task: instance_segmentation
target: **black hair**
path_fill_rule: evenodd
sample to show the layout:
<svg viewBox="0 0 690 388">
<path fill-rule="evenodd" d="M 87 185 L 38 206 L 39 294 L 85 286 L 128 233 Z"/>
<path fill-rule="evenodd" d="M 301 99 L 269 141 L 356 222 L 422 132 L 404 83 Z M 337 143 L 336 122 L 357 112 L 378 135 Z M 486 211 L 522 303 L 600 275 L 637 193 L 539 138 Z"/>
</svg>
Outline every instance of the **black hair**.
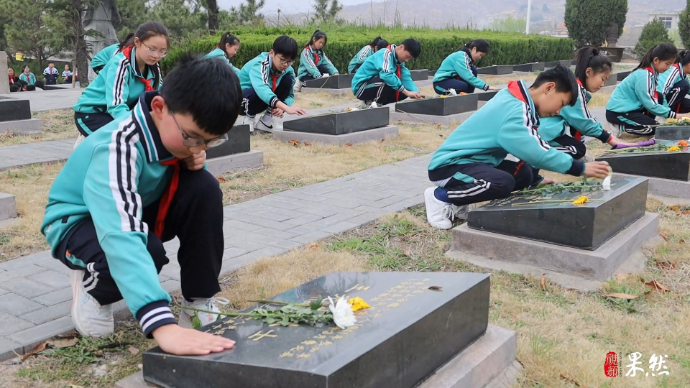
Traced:
<svg viewBox="0 0 690 388">
<path fill-rule="evenodd" d="M 274 54 L 279 54 L 283 55 L 287 59 L 294 60 L 297 56 L 298 50 L 298 46 L 296 41 L 292 38 L 288 36 L 284 35 L 277 38 L 274 42 L 272 48 Z"/>
<path fill-rule="evenodd" d="M 379 36 L 375 38 L 374 39 L 369 45 L 371 48 L 375 48 L 377 46 L 378 42 L 382 40 L 383 39 Z"/>
<path fill-rule="evenodd" d="M 327 35 L 322 31 L 317 29 L 313 34 L 310 40 L 308 45 L 312 45 L 314 42 L 319 40 L 323 38 L 325 42 L 324 43 L 324 47 L 327 42 Z"/>
<path fill-rule="evenodd" d="M 379 39 L 376 44 L 371 48 L 374 48 L 375 51 L 385 48 L 389 46 L 389 43 L 384 39 Z"/>
<path fill-rule="evenodd" d="M 169 47 L 170 45 L 168 32 L 164 25 L 158 22 L 151 21 L 140 24 L 134 34 L 135 37 L 139 39 L 140 42 L 143 42 L 149 38 L 155 36 L 163 36 L 166 40 Z"/>
<path fill-rule="evenodd" d="M 655 58 L 659 58 L 660 60 L 664 60 L 675 59 L 678 55 L 678 50 L 673 44 L 669 43 L 661 43 L 651 48 L 645 55 L 642 59 L 639 65 L 634 69 L 643 69 L 652 66 L 652 63 Z"/>
<path fill-rule="evenodd" d="M 177 66 L 165 77 L 165 83 L 161 86 L 160 93 L 168 107 L 172 112 L 191 115 L 195 123 L 205 132 L 211 135 L 221 136 L 229 131 L 236 121 L 240 111 L 242 96 L 239 79 L 232 69 L 219 59 L 198 59 L 189 54 L 184 54 Z M 199 85 L 214 85 L 209 88 L 199 87 Z M 194 77 L 188 76 L 195 73 Z"/>
<path fill-rule="evenodd" d="M 227 44 L 231 44 L 229 45 L 234 46 L 236 44 L 240 43 L 240 42 L 239 38 L 226 31 L 222 36 L 218 45 L 218 47 L 224 50 L 225 50 L 226 43 Z"/>
<path fill-rule="evenodd" d="M 401 46 L 404 46 L 405 50 L 409 52 L 413 57 L 414 58 L 418 58 L 421 53 L 421 45 L 419 41 L 415 39 L 411 38 L 409 38 L 404 40 L 401 44 Z"/>
<path fill-rule="evenodd" d="M 129 33 L 120 43 L 118 47 L 118 52 L 121 52 L 124 48 L 129 46 L 133 46 L 135 34 L 133 33 Z"/>
<path fill-rule="evenodd" d="M 563 93 L 570 93 L 571 97 L 569 103 L 570 107 L 576 104 L 578 96 L 578 88 L 575 76 L 570 69 L 558 64 L 557 66 L 553 68 L 540 73 L 530 88 L 537 88 L 547 82 L 554 82 L 556 86 L 556 91 Z"/>
<path fill-rule="evenodd" d="M 680 50 L 679 52 L 677 61 L 681 66 L 685 66 L 686 64 L 690 63 L 690 50 Z"/>
<path fill-rule="evenodd" d="M 26 68 L 30 68 L 30 66 L 28 65 L 23 65 L 22 67 L 22 71 L 23 73 Z"/>
<path fill-rule="evenodd" d="M 461 46 L 456 52 L 463 50 L 469 53 L 473 47 L 478 51 L 487 54 L 489 53 L 490 47 L 489 43 L 483 39 L 476 39 Z"/>
<path fill-rule="evenodd" d="M 612 63 L 608 57 L 600 52 L 601 51 L 593 47 L 583 47 L 575 53 L 576 66 L 575 71 L 575 75 L 583 85 L 586 85 L 586 72 L 587 68 L 592 68 L 593 72 L 596 74 L 612 70 Z"/>
</svg>

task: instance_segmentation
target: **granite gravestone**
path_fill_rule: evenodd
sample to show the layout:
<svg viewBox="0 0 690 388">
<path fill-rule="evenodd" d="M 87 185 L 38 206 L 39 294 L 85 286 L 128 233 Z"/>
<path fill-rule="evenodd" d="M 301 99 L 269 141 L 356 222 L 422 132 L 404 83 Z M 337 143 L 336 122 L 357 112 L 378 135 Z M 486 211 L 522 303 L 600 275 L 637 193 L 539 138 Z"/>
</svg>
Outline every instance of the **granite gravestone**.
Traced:
<svg viewBox="0 0 690 388">
<path fill-rule="evenodd" d="M 250 151 L 250 129 L 249 125 L 234 125 L 228 133 L 228 141 L 227 141 L 219 146 L 207 149 L 206 154 L 207 159 L 211 159 Z"/>
<path fill-rule="evenodd" d="M 354 132 L 358 132 L 389 125 L 390 117 L 390 110 L 386 107 L 381 107 L 377 108 L 370 108 L 358 110 L 330 113 L 295 119 L 283 122 L 283 131 L 307 132 L 311 133 L 333 135 L 340 135 Z"/>
<path fill-rule="evenodd" d="M 620 82 L 624 80 L 627 76 L 631 74 L 632 71 L 628 70 L 629 71 L 622 71 L 614 74 L 616 74 L 617 81 Z"/>
<path fill-rule="evenodd" d="M 656 178 L 661 178 L 682 181 L 690 181 L 690 154 L 686 146 L 685 150 L 678 152 L 670 152 L 666 151 L 656 152 L 650 152 L 606 154 L 596 158 L 597 161 L 604 161 L 608 162 L 614 172 Z"/>
<path fill-rule="evenodd" d="M 236 341 L 235 349 L 205 356 L 173 356 L 155 348 L 143 354 L 143 373 L 145 380 L 166 387 L 283 388 L 413 388 L 487 331 L 490 283 L 488 275 L 470 273 L 331 273 L 276 296 L 274 300 L 289 302 L 302 302 L 318 297 L 342 295 L 349 297 L 359 296 L 370 304 L 371 308 L 355 312 L 358 321 L 355 326 L 342 330 L 334 326 L 314 327 L 303 325 L 282 326 L 249 319 L 227 318 L 201 329 Z"/>
<path fill-rule="evenodd" d="M 429 77 L 429 71 L 426 69 L 420 69 L 418 70 L 410 70 L 410 74 L 413 81 L 420 81 L 427 80 Z"/>
<path fill-rule="evenodd" d="M 5 51 L 0 51 L 0 70 L 2 73 L 0 79 L 0 94 L 5 94 L 10 93 L 9 84 L 9 79 L 7 75 L 8 64 L 7 59 L 7 55 Z"/>
<path fill-rule="evenodd" d="M 478 101 L 488 101 L 492 99 L 498 92 L 498 90 L 489 90 L 491 91 L 481 92 L 477 93 L 478 99 Z"/>
<path fill-rule="evenodd" d="M 654 138 L 657 140 L 668 140 L 673 141 L 686 140 L 690 139 L 690 125 L 661 125 L 656 128 Z"/>
<path fill-rule="evenodd" d="M 486 67 L 478 68 L 477 71 L 478 74 L 494 75 L 498 75 L 513 74 L 513 65 L 493 65 Z"/>
<path fill-rule="evenodd" d="M 609 86 L 613 86 L 617 85 L 618 81 L 618 77 L 616 75 L 612 75 L 605 81 L 604 86 L 604 87 Z"/>
<path fill-rule="evenodd" d="M 30 100 L 20 100 L 9 98 L 0 97 L 0 122 L 24 120 L 31 120 Z"/>
<path fill-rule="evenodd" d="M 486 205 L 470 212 L 467 224 L 470 228 L 525 238 L 583 249 L 594 250 L 629 225 L 644 215 L 648 184 L 646 179 L 638 178 L 623 178 L 614 176 L 610 191 L 600 190 L 582 193 L 570 192 L 537 197 L 517 193 L 507 198 L 493 201 Z M 571 202 L 583 195 L 588 197 L 590 201 L 581 205 L 575 205 Z M 556 201 L 568 200 L 562 203 L 534 201 Z"/>
<path fill-rule="evenodd" d="M 304 82 L 304 87 L 308 88 L 312 88 L 319 89 L 317 88 L 330 89 L 346 89 L 351 87 L 351 83 L 354 76 L 354 74 L 343 74 L 341 75 L 337 75 L 310 80 Z"/>
<path fill-rule="evenodd" d="M 518 72 L 528 72 L 541 71 L 545 70 L 545 64 L 542 62 L 532 62 L 534 63 L 530 63 L 518 65 L 514 65 L 513 67 L 513 71 Z"/>
<path fill-rule="evenodd" d="M 478 102 L 478 94 L 467 94 L 465 95 L 460 95 L 444 97 L 429 98 L 414 100 L 411 99 L 396 103 L 395 111 L 413 114 L 419 114 L 439 116 L 445 116 L 457 114 L 465 112 L 477 110 Z"/>
</svg>

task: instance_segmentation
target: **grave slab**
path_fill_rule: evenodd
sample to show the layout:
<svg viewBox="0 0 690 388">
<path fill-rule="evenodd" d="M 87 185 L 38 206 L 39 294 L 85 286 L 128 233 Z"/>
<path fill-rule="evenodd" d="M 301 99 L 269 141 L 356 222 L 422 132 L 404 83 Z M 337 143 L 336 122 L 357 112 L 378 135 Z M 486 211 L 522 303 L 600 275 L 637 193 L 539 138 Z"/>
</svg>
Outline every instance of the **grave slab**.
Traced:
<svg viewBox="0 0 690 388">
<path fill-rule="evenodd" d="M 512 236 L 472 229 L 464 224 L 453 229 L 451 248 L 448 253 L 450 257 L 484 267 L 518 273 L 524 273 L 537 276 L 548 271 L 571 276 L 577 279 L 586 279 L 600 281 L 608 280 L 619 268 L 645 244 L 658 235 L 659 215 L 651 213 L 646 214 L 594 250 L 587 250 L 564 246 Z M 570 287 L 577 288 L 581 287 L 570 280 Z M 647 260 L 641 255 L 642 264 Z"/>
<path fill-rule="evenodd" d="M 547 196 L 513 195 L 507 198 L 493 201 L 486 205 L 470 211 L 467 224 L 469 228 L 582 249 L 594 250 L 629 225 L 644 215 L 648 189 L 647 180 L 642 178 L 626 178 L 614 176 L 610 191 L 597 191 L 582 193 L 559 193 Z M 587 196 L 591 201 L 581 205 L 575 205 L 570 202 L 583 195 Z M 564 203 L 529 203 L 536 200 L 541 201 L 568 200 Z"/>
<path fill-rule="evenodd" d="M 143 373 L 145 380 L 168 388 L 193 386 L 258 387 L 343 388 L 347 387 L 370 388 L 413 388 L 485 333 L 488 325 L 489 293 L 489 275 L 472 273 L 331 273 L 274 297 L 277 301 L 302 302 L 319 296 L 332 295 L 360 296 L 373 307 L 357 312 L 358 324 L 343 331 L 329 325 L 321 328 L 301 325 L 296 327 L 269 326 L 258 320 L 229 318 L 200 329 L 236 340 L 236 348 L 220 353 L 197 357 L 173 356 L 155 348 L 143 354 Z M 440 291 L 429 290 L 431 286 L 443 287 Z M 434 349 L 426 353 L 418 349 Z"/>
<path fill-rule="evenodd" d="M 493 65 L 485 67 L 479 68 L 478 67 L 477 74 L 495 75 L 499 75 L 512 74 L 513 72 L 513 65 Z"/>
<path fill-rule="evenodd" d="M 649 186 L 648 193 L 654 195 L 665 197 L 679 198 L 686 199 L 690 199 L 690 182 L 684 181 L 650 177 L 646 177 Z M 616 175 L 623 177 L 628 177 L 632 178 L 636 176 L 632 175 L 617 173 Z"/>
<path fill-rule="evenodd" d="M 16 203 L 14 195 L 6 193 L 0 193 L 0 221 L 9 219 L 16 218 L 18 214 Z"/>
<path fill-rule="evenodd" d="M 690 125 L 676 126 L 671 125 L 663 126 L 664 125 L 656 127 L 654 138 L 658 140 L 670 140 L 675 141 L 686 140 L 690 139 Z"/>
<path fill-rule="evenodd" d="M 396 103 L 395 108 L 395 112 L 400 112 L 414 114 L 422 114 L 432 116 L 445 116 L 477 110 L 478 100 L 478 94 L 467 94 L 465 95 L 460 95 L 444 97 L 439 97 L 413 100 L 411 99 Z"/>
<path fill-rule="evenodd" d="M 515 65 L 513 67 L 513 71 L 516 72 L 528 72 L 541 71 L 545 70 L 545 64 L 542 62 L 535 62 L 531 63 L 527 63 L 525 64 Z"/>
<path fill-rule="evenodd" d="M 350 89 L 352 81 L 354 74 L 341 74 L 343 75 L 338 75 L 315 79 L 313 80 L 305 81 L 304 84 L 303 90 L 308 89 Z"/>
<path fill-rule="evenodd" d="M 251 150 L 251 151 L 222 156 L 207 160 L 207 169 L 215 176 L 221 175 L 236 169 L 245 168 L 257 168 L 263 166 L 263 152 L 259 150 Z"/>
<path fill-rule="evenodd" d="M 251 151 L 250 150 L 250 129 L 249 125 L 243 125 L 234 125 L 228 133 L 228 141 L 217 147 L 210 148 L 206 150 L 206 155 L 207 159 L 213 159 L 219 157 Z"/>
<path fill-rule="evenodd" d="M 21 100 L 4 97 L 0 97 L 0 122 L 24 120 L 28 120 L 31 119 L 31 115 L 30 102 L 27 100 Z"/>
<path fill-rule="evenodd" d="M 648 177 L 660 178 L 681 181 L 685 182 L 690 181 L 690 152 L 686 150 L 678 152 L 658 152 L 605 154 L 595 159 L 598 161 L 607 161 L 615 173 L 627 174 Z"/>
<path fill-rule="evenodd" d="M 358 110 L 328 113 L 283 122 L 283 131 L 312 133 L 315 134 L 340 135 L 355 132 L 370 130 L 370 129 L 383 127 L 389 125 L 389 109 L 385 107 Z"/>
<path fill-rule="evenodd" d="M 553 68 L 559 65 L 565 66 L 566 67 L 570 67 L 571 60 L 557 60 L 559 61 L 555 61 L 545 62 L 544 65 L 545 69 L 548 69 Z"/>
<path fill-rule="evenodd" d="M 623 81 L 626 77 L 632 73 L 633 72 L 629 70 L 627 71 L 616 72 L 617 80 L 619 82 Z"/>
<path fill-rule="evenodd" d="M 461 113 L 443 116 L 420 114 L 412 114 L 408 113 L 391 111 L 390 115 L 390 119 L 395 122 L 405 122 L 422 123 L 441 124 L 445 126 L 451 126 L 460 124 L 472 115 L 476 111 L 472 111 Z"/>
<path fill-rule="evenodd" d="M 609 86 L 616 86 L 619 81 L 617 76 L 613 76 L 612 74 L 606 81 L 605 80 L 604 87 Z"/>
<path fill-rule="evenodd" d="M 6 121 L 0 121 L 0 132 L 4 133 L 8 131 L 14 133 L 26 134 L 41 133 L 42 131 L 42 120 L 33 118 L 28 120 Z"/>
<path fill-rule="evenodd" d="M 427 69 L 419 69 L 417 70 L 410 70 L 411 77 L 413 81 L 420 81 L 427 80 L 429 77 L 429 70 Z"/>
<path fill-rule="evenodd" d="M 483 101 L 485 102 L 491 100 L 498 92 L 498 90 L 489 90 L 491 91 L 478 92 L 476 93 L 478 97 L 478 101 Z"/>
<path fill-rule="evenodd" d="M 293 140 L 304 142 L 339 145 L 344 144 L 354 144 L 372 141 L 380 141 L 388 137 L 398 136 L 399 131 L 397 126 L 393 125 L 386 126 L 367 130 L 339 135 L 291 131 L 282 131 L 276 130 L 272 131 L 274 139 L 286 142 Z"/>
</svg>

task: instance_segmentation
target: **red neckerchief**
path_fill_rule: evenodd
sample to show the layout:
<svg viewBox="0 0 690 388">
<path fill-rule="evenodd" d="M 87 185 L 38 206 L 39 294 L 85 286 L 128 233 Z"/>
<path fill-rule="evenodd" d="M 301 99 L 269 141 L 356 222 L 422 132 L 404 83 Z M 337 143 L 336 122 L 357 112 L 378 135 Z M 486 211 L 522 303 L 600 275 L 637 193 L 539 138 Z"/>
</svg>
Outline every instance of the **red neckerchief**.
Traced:
<svg viewBox="0 0 690 388">
<path fill-rule="evenodd" d="M 280 76 L 280 74 L 276 74 L 275 76 L 271 74 L 272 82 L 272 90 L 274 93 L 277 87 L 277 83 L 278 79 Z"/>
<path fill-rule="evenodd" d="M 171 166 L 173 169 L 173 175 L 170 183 L 163 194 L 160 200 L 158 213 L 156 218 L 156 222 L 154 230 L 154 234 L 160 238 L 161 238 L 164 230 L 166 216 L 177 190 L 179 183 L 180 159 L 174 158 L 170 160 L 161 162 L 159 163 L 165 166 Z"/>
<path fill-rule="evenodd" d="M 576 140 L 581 141 L 582 141 L 582 133 L 578 130 L 576 129 L 573 134 L 573 136 Z M 584 88 L 584 87 L 580 79 L 576 77 L 576 81 L 579 86 Z M 579 94 L 579 89 L 578 92 Z"/>
<path fill-rule="evenodd" d="M 139 76 L 135 73 L 133 73 L 136 78 L 145 84 L 145 90 L 146 92 L 155 90 L 154 89 L 152 83 L 153 80 L 150 80 L 143 77 Z M 129 46 L 125 48 L 124 48 L 122 52 L 127 59 L 131 61 L 131 52 L 133 48 L 133 46 Z M 153 69 L 150 70 L 153 71 Z"/>
<path fill-rule="evenodd" d="M 659 95 L 658 92 L 656 88 L 656 85 L 653 86 L 655 86 L 654 91 L 654 95 L 655 101 L 659 102 L 658 101 L 658 99 Z M 643 69 L 646 70 L 650 72 L 653 76 L 656 72 L 651 66 Z"/>
<path fill-rule="evenodd" d="M 401 76 L 401 66 L 402 65 L 398 64 L 396 66 L 396 74 L 398 78 L 402 83 Z M 387 48 L 391 53 L 392 54 L 394 59 L 395 59 L 395 54 L 394 50 L 391 49 L 391 45 L 390 44 Z M 400 91 L 396 91 L 396 101 L 399 101 Z"/>
<path fill-rule="evenodd" d="M 14 77 L 9 75 L 8 74 L 9 79 L 9 83 L 12 84 L 14 84 Z"/>
<path fill-rule="evenodd" d="M 321 59 L 319 55 L 311 48 L 310 44 L 309 44 L 304 48 L 306 49 L 308 48 L 313 56 L 315 65 L 318 65 Z"/>
</svg>

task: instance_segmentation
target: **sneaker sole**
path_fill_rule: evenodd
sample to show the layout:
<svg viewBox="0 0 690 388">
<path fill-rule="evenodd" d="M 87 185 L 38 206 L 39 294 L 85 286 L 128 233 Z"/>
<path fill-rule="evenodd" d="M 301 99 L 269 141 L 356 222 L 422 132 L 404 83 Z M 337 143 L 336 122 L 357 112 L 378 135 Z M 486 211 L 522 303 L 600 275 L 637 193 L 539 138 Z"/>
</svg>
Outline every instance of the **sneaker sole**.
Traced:
<svg viewBox="0 0 690 388">
<path fill-rule="evenodd" d="M 435 198 L 434 194 L 435 188 L 431 187 L 426 189 L 425 190 L 424 194 L 425 202 L 425 209 L 427 216 L 427 220 L 430 225 L 438 229 L 447 230 L 452 228 L 452 221 L 450 226 L 446 227 L 445 225 L 443 226 L 434 223 L 430 220 L 429 219 L 429 215 L 428 217 L 429 211 L 427 205 L 427 203 L 432 202 L 430 201 L 435 200 Z"/>
</svg>

